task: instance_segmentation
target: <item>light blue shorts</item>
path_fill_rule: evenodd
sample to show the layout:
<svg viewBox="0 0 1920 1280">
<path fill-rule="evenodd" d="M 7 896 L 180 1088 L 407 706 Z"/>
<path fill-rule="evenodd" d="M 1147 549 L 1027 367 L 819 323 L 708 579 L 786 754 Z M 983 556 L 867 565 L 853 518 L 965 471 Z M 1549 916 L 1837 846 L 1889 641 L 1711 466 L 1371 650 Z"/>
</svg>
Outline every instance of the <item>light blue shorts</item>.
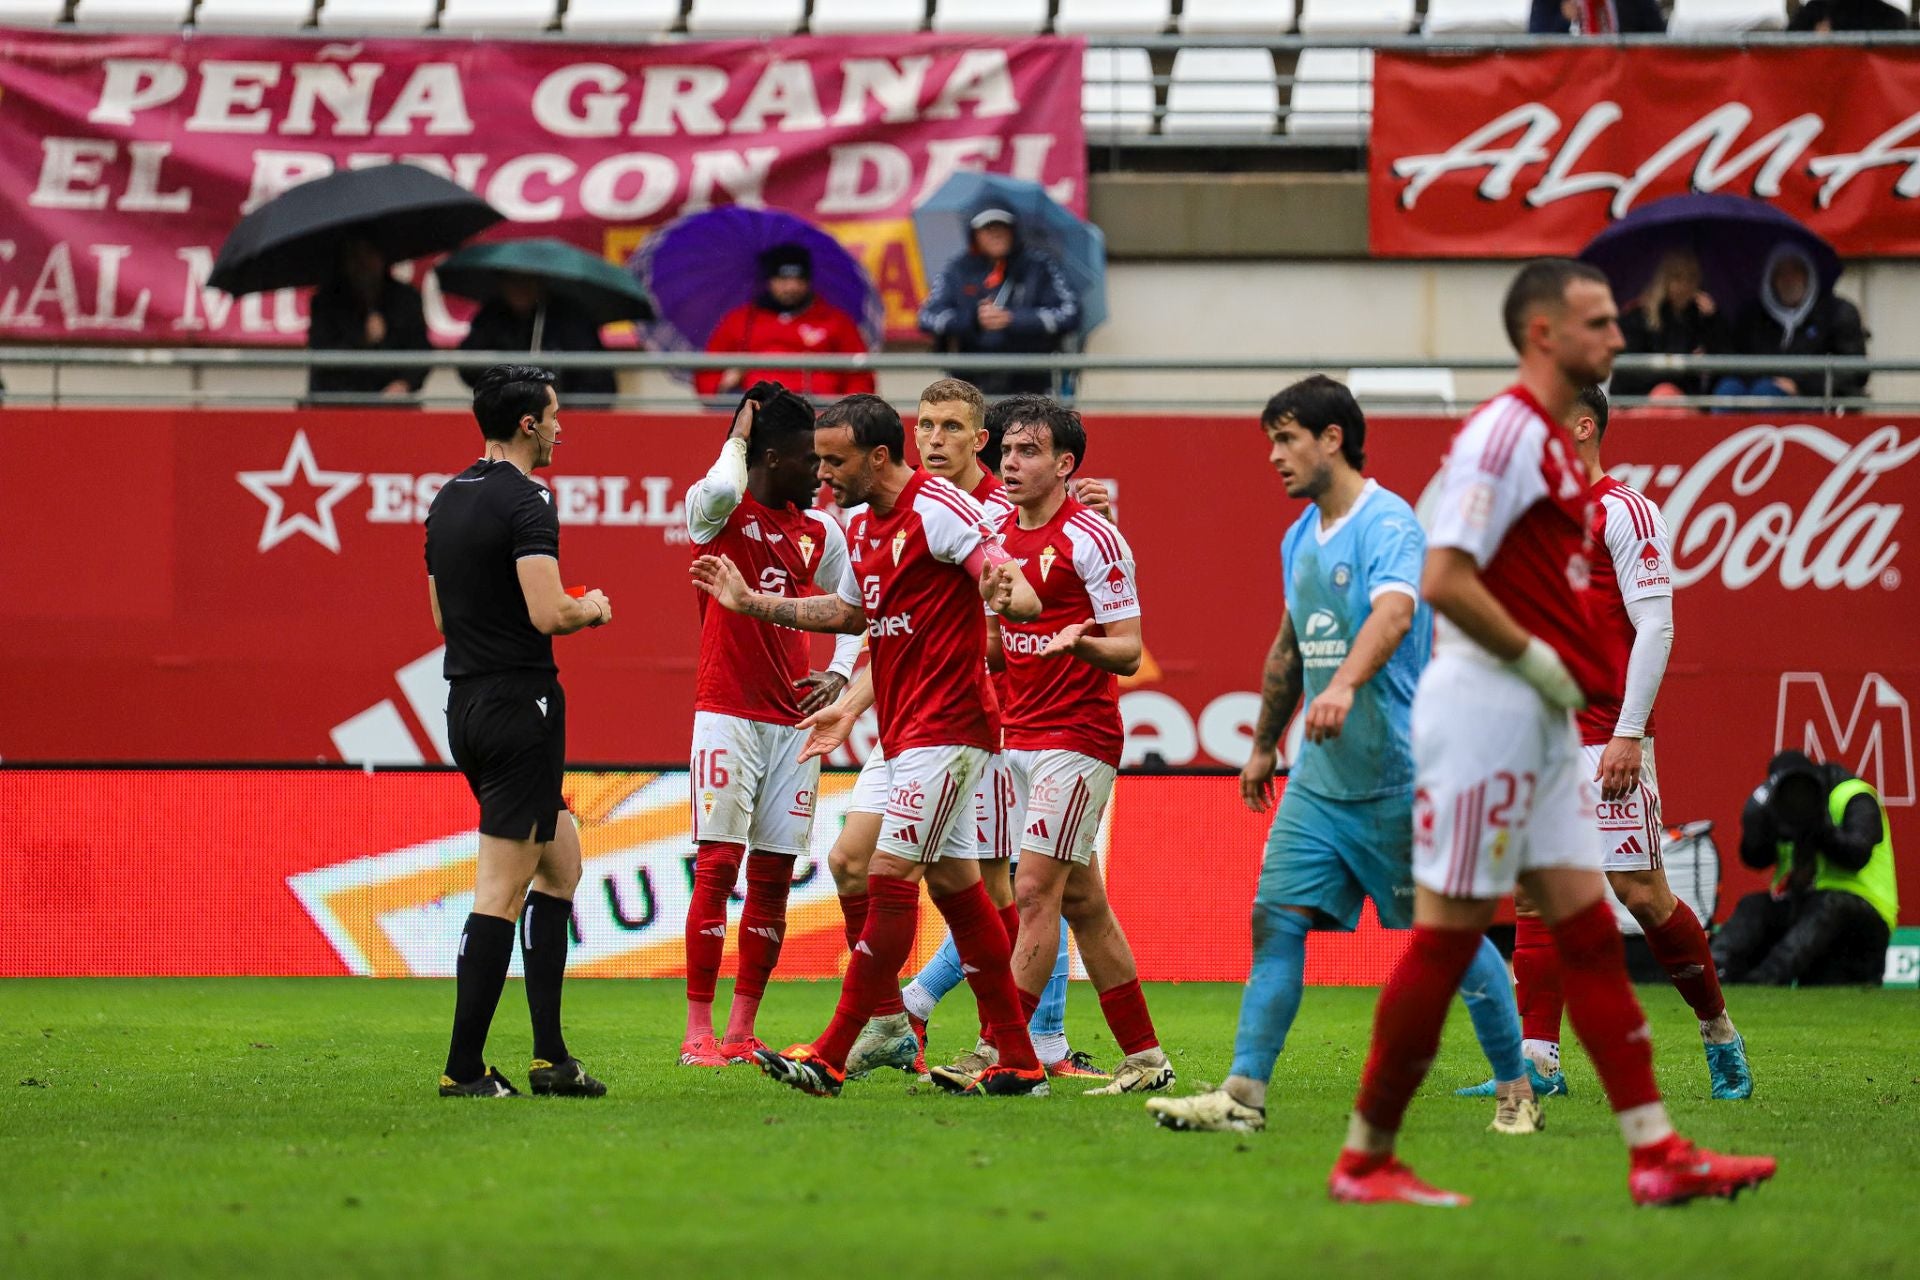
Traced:
<svg viewBox="0 0 1920 1280">
<path fill-rule="evenodd" d="M 1383 926 L 1390 929 L 1411 928 L 1414 892 L 1411 867 L 1412 791 L 1368 801 L 1335 801 L 1290 784 L 1284 792 L 1269 835 L 1255 900 L 1257 906 L 1313 908 L 1317 927 L 1357 928 L 1364 898 L 1372 898 Z"/>
</svg>

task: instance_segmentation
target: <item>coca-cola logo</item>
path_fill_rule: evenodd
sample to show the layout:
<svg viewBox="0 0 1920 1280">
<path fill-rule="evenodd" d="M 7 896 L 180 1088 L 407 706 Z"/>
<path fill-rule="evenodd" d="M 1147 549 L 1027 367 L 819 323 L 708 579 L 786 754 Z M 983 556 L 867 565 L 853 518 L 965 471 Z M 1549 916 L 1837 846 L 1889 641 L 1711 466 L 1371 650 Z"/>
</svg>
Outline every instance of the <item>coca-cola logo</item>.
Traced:
<svg viewBox="0 0 1920 1280">
<path fill-rule="evenodd" d="M 1798 425 L 1746 427 L 1716 445 L 1674 480 L 1661 505 L 1672 534 L 1674 585 L 1687 586 L 1717 572 L 1724 587 L 1738 591 L 1772 572 L 1785 589 L 1858 590 L 1874 585 L 1898 586 L 1898 572 L 1891 567 L 1901 545 L 1895 538 L 1905 505 L 1867 500 L 1878 478 L 1920 456 L 1920 435 L 1902 443 L 1898 427 L 1880 427 L 1853 444 L 1816 426 Z M 1759 501 L 1770 487 L 1804 475 L 1822 461 L 1829 469 L 1804 502 Z M 1622 468 L 1645 473 L 1653 468 Z"/>
</svg>

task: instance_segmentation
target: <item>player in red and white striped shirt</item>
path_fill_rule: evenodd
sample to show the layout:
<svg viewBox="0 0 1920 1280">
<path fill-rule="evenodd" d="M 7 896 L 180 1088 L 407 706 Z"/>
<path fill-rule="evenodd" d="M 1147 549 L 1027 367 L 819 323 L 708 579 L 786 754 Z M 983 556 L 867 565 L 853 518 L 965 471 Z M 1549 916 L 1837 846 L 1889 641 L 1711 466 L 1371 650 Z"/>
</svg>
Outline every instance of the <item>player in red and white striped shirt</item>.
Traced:
<svg viewBox="0 0 1920 1280">
<path fill-rule="evenodd" d="M 1120 531 L 1072 496 L 1068 481 L 1086 454 L 1086 435 L 1078 414 L 1052 401 L 1033 397 L 1007 425 L 1003 438 L 1003 476 L 1014 511 L 998 525 L 1008 554 L 1025 570 L 1042 606 L 1037 619 L 1000 621 L 996 632 L 1005 669 L 1003 721 L 1022 855 L 1017 874 L 1019 926 L 1014 952 L 1014 974 L 1028 1017 L 1038 1008 L 1059 956 L 1061 919 L 1067 920 L 1124 1059 L 1097 1095 L 1160 1091 L 1174 1084 L 1175 1072 L 1159 1041 L 1141 990 L 1131 948 L 1107 898 L 1095 844 L 1121 759 L 1123 740 L 1117 677 L 1137 672 L 1143 652 L 1140 603 L 1132 551 Z"/>
<path fill-rule="evenodd" d="M 1570 428 L 1594 501 L 1592 533 L 1596 546 L 1587 598 L 1593 630 L 1611 647 L 1630 652 L 1621 682 L 1589 702 L 1578 718 L 1586 767 L 1602 789 L 1596 823 L 1602 839 L 1603 869 L 1616 897 L 1637 922 L 1652 953 L 1696 1015 L 1702 1035 L 1714 1099 L 1750 1098 L 1753 1084 L 1743 1041 L 1729 1018 L 1704 929 L 1691 907 L 1671 893 L 1660 857 L 1662 828 L 1654 746 L 1654 706 L 1674 634 L 1671 548 L 1666 521 L 1653 501 L 1603 471 L 1600 455 L 1608 418 L 1608 399 L 1596 385 L 1581 389 Z M 1517 900 L 1514 964 L 1527 1056 L 1548 1081 L 1557 1077 L 1562 1004 L 1559 967 L 1546 931 L 1530 905 Z"/>
<path fill-rule="evenodd" d="M 1650 1035 L 1626 973 L 1619 932 L 1606 899 L 1591 777 L 1583 766 L 1572 711 L 1617 689 L 1622 655 L 1589 625 L 1583 594 L 1590 571 L 1589 481 L 1564 425 L 1580 387 L 1605 379 L 1623 342 L 1606 277 L 1584 264 L 1548 258 L 1520 270 L 1504 302 L 1505 329 L 1520 358 L 1519 384 L 1479 409 L 1456 436 L 1444 465 L 1421 591 L 1439 613 L 1434 658 L 1420 680 L 1413 710 L 1415 932 L 1377 1004 L 1372 1045 L 1344 1147 L 1328 1182 L 1336 1200 L 1455 1206 L 1467 1199 L 1423 1184 L 1394 1154 L 1405 1110 L 1434 1059 L 1447 1010 L 1502 896 L 1519 884 L 1539 907 L 1559 954 L 1568 1009 L 1601 1079 L 1632 1154 L 1629 1190 L 1636 1203 L 1678 1203 L 1702 1196 L 1731 1196 L 1774 1175 L 1772 1159 L 1728 1157 L 1697 1149 L 1673 1131 L 1653 1075 Z"/>
<path fill-rule="evenodd" d="M 868 877 L 871 904 L 831 1023 L 816 1042 L 753 1055 L 768 1076 L 808 1093 L 837 1096 L 845 1076 L 846 1055 L 876 1004 L 894 990 L 917 931 L 920 881 L 924 878 L 951 930 L 999 1049 L 1000 1063 L 963 1087 L 987 1095 L 1046 1094 L 1047 1076 L 1033 1054 L 1009 966 L 1010 945 L 972 859 L 976 833 L 963 816 L 988 753 L 999 743 L 999 722 L 987 693 L 984 599 L 1005 617 L 1037 616 L 1039 601 L 985 524 L 978 504 L 950 484 L 902 462 L 904 434 L 898 415 L 880 398 L 857 394 L 823 412 L 814 437 L 821 470 L 843 508 L 869 504 L 848 526 L 850 572 L 838 595 L 795 601 L 753 591 L 726 557 L 703 557 L 694 563 L 694 579 L 727 608 L 775 625 L 869 635 L 875 696 L 889 783 L 888 809 Z"/>
<path fill-rule="evenodd" d="M 686 925 L 688 1023 L 679 1059 L 682 1066 L 713 1067 L 748 1061 L 760 1044 L 754 1033 L 755 1014 L 781 947 L 794 860 L 810 848 L 819 762 L 799 759 L 806 735 L 796 722 L 841 692 L 857 655 L 857 637 L 842 636 L 829 672 L 809 675 L 805 635 L 771 629 L 716 606 L 705 592 L 696 592 L 701 621 L 691 765 L 692 834 L 697 846 L 695 877 Z M 847 544 L 838 523 L 810 506 L 817 489 L 813 410 L 804 400 L 770 382 L 748 391 L 714 468 L 690 489 L 685 503 L 690 537 L 698 555 L 726 554 L 761 590 L 783 597 L 837 591 L 847 571 Z M 715 1038 L 711 1005 L 726 940 L 728 903 L 744 861 L 748 890 L 739 929 L 739 973 L 723 1041 Z"/>
</svg>

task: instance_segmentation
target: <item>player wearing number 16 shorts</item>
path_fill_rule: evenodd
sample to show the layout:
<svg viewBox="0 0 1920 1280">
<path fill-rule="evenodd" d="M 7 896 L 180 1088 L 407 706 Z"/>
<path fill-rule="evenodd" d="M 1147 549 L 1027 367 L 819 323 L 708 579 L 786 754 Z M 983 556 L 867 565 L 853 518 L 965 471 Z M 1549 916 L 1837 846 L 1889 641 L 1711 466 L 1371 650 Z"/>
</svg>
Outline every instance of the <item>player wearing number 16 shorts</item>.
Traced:
<svg viewBox="0 0 1920 1280">
<path fill-rule="evenodd" d="M 1501 897 L 1520 884 L 1541 912 L 1559 954 L 1568 1013 L 1594 1064 L 1631 1152 L 1630 1195 L 1639 1204 L 1671 1204 L 1703 1196 L 1731 1196 L 1774 1175 L 1773 1159 L 1722 1156 L 1696 1148 L 1674 1132 L 1653 1076 L 1650 1033 L 1626 974 L 1622 941 L 1605 896 L 1592 781 L 1583 767 L 1572 712 L 1617 688 L 1623 655 L 1591 629 L 1584 594 L 1590 571 L 1589 482 L 1565 425 L 1580 387 L 1605 379 L 1623 342 L 1609 284 L 1596 269 L 1552 258 L 1522 268 L 1503 306 L 1507 333 L 1520 357 L 1519 384 L 1478 409 L 1456 436 L 1442 470 L 1421 591 L 1439 615 L 1434 658 L 1419 682 L 1413 707 L 1415 931 L 1377 1003 L 1372 1045 L 1345 1143 L 1328 1183 L 1336 1200 L 1456 1206 L 1467 1199 L 1422 1183 L 1394 1154 L 1406 1108 L 1432 1062 L 1447 1009 Z"/>
<path fill-rule="evenodd" d="M 712 1067 L 747 1061 L 763 1045 L 754 1034 L 756 1013 L 786 930 L 786 904 L 796 858 L 810 847 L 819 763 L 798 759 L 805 735 L 796 725 L 805 714 L 831 700 L 845 683 L 857 651 L 857 637 L 843 636 L 829 674 L 808 675 L 806 637 L 800 632 L 770 628 L 716 606 L 700 592 L 701 633 L 692 757 L 692 833 L 697 846 L 694 886 L 686 923 L 688 1021 L 679 1060 L 683 1066 Z M 690 537 L 699 555 L 727 555 L 761 591 L 783 598 L 839 589 L 847 568 L 845 536 L 831 517 L 810 507 L 817 488 L 811 407 L 774 383 L 757 383 L 744 397 L 717 463 L 686 495 Z M 728 904 L 744 860 L 748 890 L 739 929 L 739 970 L 723 1041 L 715 1038 L 711 1007 L 727 934 Z"/>
</svg>

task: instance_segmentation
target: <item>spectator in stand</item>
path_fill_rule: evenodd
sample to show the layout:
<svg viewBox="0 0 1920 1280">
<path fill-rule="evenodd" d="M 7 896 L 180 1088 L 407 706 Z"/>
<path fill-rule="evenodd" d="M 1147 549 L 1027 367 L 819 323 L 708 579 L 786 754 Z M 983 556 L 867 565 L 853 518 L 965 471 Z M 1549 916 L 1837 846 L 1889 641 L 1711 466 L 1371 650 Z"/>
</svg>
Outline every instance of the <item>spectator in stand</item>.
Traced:
<svg viewBox="0 0 1920 1280">
<path fill-rule="evenodd" d="M 1725 322 L 1711 296 L 1702 288 L 1702 272 L 1697 258 L 1690 249 L 1680 248 L 1667 253 L 1639 300 L 1622 315 L 1620 325 L 1628 353 L 1671 354 L 1723 354 L 1731 350 Z M 1668 378 L 1654 372 L 1618 370 L 1611 381 L 1610 394 L 1617 396 L 1705 395 L 1712 383 L 1712 375 L 1697 373 Z"/>
<path fill-rule="evenodd" d="M 1779 752 L 1769 764 L 1768 777 L 1744 805 L 1739 855 L 1745 866 L 1774 870 L 1770 890 L 1743 896 L 1711 947 L 1722 981 L 1773 985 L 1867 983 L 1878 985 L 1884 975 L 1886 950 L 1898 915 L 1898 889 L 1891 838 L 1883 803 L 1873 787 L 1839 764 L 1813 762 L 1800 751 Z"/>
<path fill-rule="evenodd" d="M 946 264 L 918 316 L 919 327 L 933 338 L 936 349 L 958 353 L 1043 354 L 1059 352 L 1080 327 L 1079 301 L 1061 266 L 1046 253 L 1021 246 L 1013 213 L 990 207 L 972 217 L 969 249 Z M 1052 392 L 1054 378 L 1046 371 L 973 371 L 961 375 L 988 396 Z"/>
<path fill-rule="evenodd" d="M 802 245 L 786 244 L 767 249 L 757 260 L 764 288 L 758 297 L 725 316 L 710 336 L 706 349 L 709 353 L 812 354 L 862 354 L 869 350 L 853 319 L 812 292 L 812 255 Z M 850 394 L 874 392 L 874 375 L 867 371 L 725 369 L 701 371 L 694 376 L 695 389 L 703 400 L 715 401 L 732 397 L 739 389 L 763 381 L 774 382 L 816 401 L 835 400 Z"/>
<path fill-rule="evenodd" d="M 1738 317 L 1733 326 L 1732 349 L 1736 354 L 1802 356 L 1824 355 L 1865 356 L 1868 336 L 1856 306 L 1830 292 L 1820 293 L 1814 264 L 1803 250 L 1792 244 L 1780 244 L 1765 263 L 1761 296 Z M 1828 377 L 1819 374 L 1781 375 L 1759 374 L 1721 377 L 1714 387 L 1714 394 L 1724 396 L 1822 396 L 1829 388 Z M 1839 398 L 1864 396 L 1869 375 L 1850 371 L 1831 374 L 1831 393 Z"/>
<path fill-rule="evenodd" d="M 599 326 L 561 298 L 550 295 L 540 281 L 528 276 L 513 275 L 502 280 L 498 294 L 485 302 L 473 317 L 467 338 L 460 344 L 463 350 L 506 352 L 604 352 Z M 612 369 L 576 369 L 557 372 L 554 387 L 561 399 L 571 407 L 592 407 L 596 401 L 603 405 L 615 396 L 618 382 Z M 487 369 L 483 366 L 461 366 L 459 375 L 471 388 L 476 386 Z"/>
<path fill-rule="evenodd" d="M 1912 25 L 1905 10 L 1877 0 L 1805 0 L 1789 23 L 1788 31 L 1828 34 L 1835 32 L 1907 30 Z"/>
<path fill-rule="evenodd" d="M 365 239 L 353 239 L 342 245 L 334 277 L 315 291 L 310 302 L 309 349 L 412 352 L 431 349 L 421 295 L 416 289 L 393 278 L 381 250 Z M 384 365 L 373 367 L 312 368 L 309 375 L 309 396 L 411 397 L 419 392 L 429 372 L 428 366 Z"/>
<path fill-rule="evenodd" d="M 1667 30 L 1658 0 L 1533 0 L 1528 29 L 1532 34 L 1567 34 L 1604 35 L 1645 33 L 1660 34 Z"/>
</svg>

